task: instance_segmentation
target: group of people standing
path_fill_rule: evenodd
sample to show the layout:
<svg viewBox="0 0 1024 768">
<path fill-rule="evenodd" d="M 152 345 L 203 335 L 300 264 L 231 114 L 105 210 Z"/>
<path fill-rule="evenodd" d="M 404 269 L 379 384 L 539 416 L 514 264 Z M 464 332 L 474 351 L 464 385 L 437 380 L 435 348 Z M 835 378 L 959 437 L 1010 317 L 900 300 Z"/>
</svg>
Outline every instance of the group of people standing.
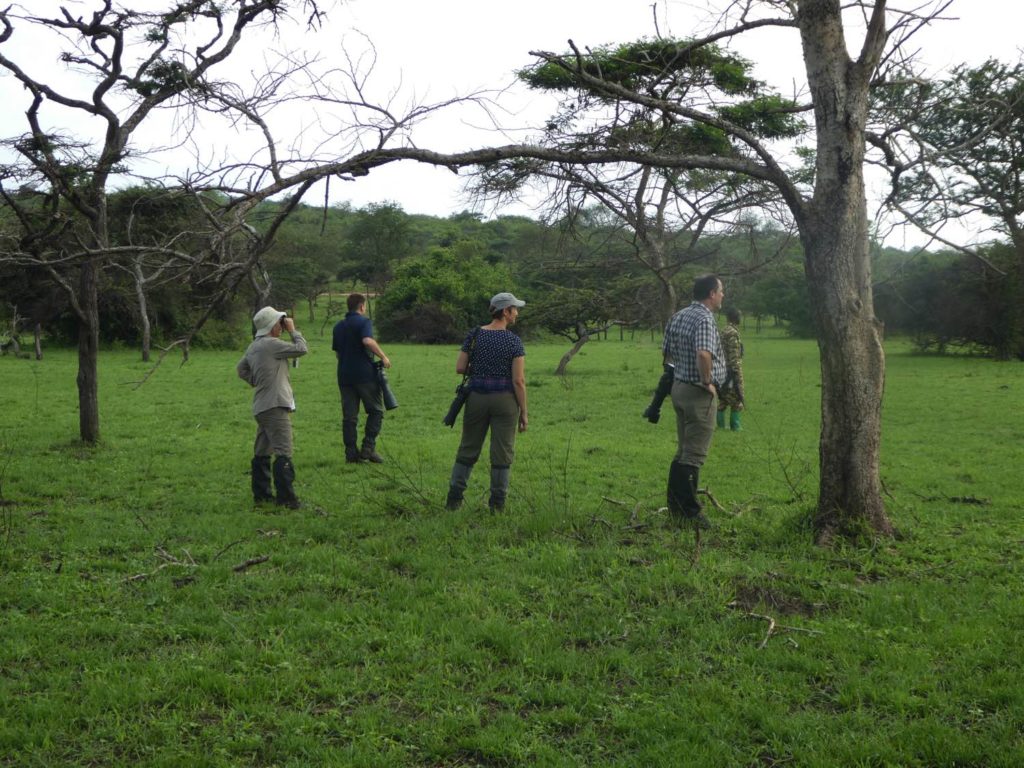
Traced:
<svg viewBox="0 0 1024 768">
<path fill-rule="evenodd" d="M 516 433 L 527 430 L 528 418 L 524 360 L 525 350 L 520 338 L 509 330 L 525 303 L 509 293 L 498 293 L 489 303 L 491 322 L 469 332 L 456 359 L 456 372 L 465 376 L 469 394 L 465 404 L 462 437 L 451 475 L 446 507 L 453 510 L 461 506 L 470 475 L 482 451 L 484 441 L 490 432 L 490 507 L 494 512 L 504 508 L 514 454 Z M 255 338 L 236 367 L 238 376 L 255 388 L 252 409 L 257 425 L 251 469 L 254 502 L 272 502 L 292 509 L 301 506 L 294 489 L 294 475 L 290 413 L 296 409 L 289 376 L 289 365 L 308 352 L 308 344 L 287 313 L 265 306 L 254 315 Z M 347 297 L 347 315 L 334 326 L 332 346 L 337 358 L 337 379 L 342 401 L 342 432 L 346 463 L 384 462 L 376 448 L 385 412 L 379 368 L 389 368 L 392 363 L 373 336 L 372 322 L 366 315 L 366 296 L 355 292 Z M 360 404 L 367 414 L 362 444 L 358 445 L 358 421 Z M 291 338 L 291 344 L 280 337 L 286 331 Z"/>
<path fill-rule="evenodd" d="M 720 278 L 709 274 L 695 279 L 692 304 L 674 314 L 666 326 L 663 345 L 664 362 L 675 366 L 671 394 L 677 425 L 677 450 L 670 465 L 667 492 L 668 509 L 673 518 L 700 528 L 712 527 L 698 500 L 699 473 L 707 457 L 716 424 L 723 427 L 725 409 L 731 408 L 730 428 L 738 431 L 743 403 L 739 314 L 731 309 L 728 328 L 720 333 L 713 313 L 721 309 L 725 293 Z M 489 301 L 490 323 L 472 329 L 463 340 L 454 369 L 464 376 L 468 392 L 463 415 L 462 435 L 450 477 L 445 507 L 453 511 L 462 505 L 470 477 L 490 432 L 490 510 L 499 512 L 506 504 L 517 433 L 528 430 L 528 414 L 524 344 L 511 330 L 525 302 L 504 291 Z M 256 503 L 270 501 L 291 508 L 300 506 L 295 491 L 290 414 L 295 405 L 288 372 L 289 364 L 309 351 L 305 340 L 288 314 L 266 306 L 254 315 L 255 338 L 236 368 L 238 375 L 255 389 L 252 410 L 258 426 L 252 462 L 252 491 Z M 366 315 L 366 296 L 355 293 L 348 295 L 346 317 L 334 326 L 332 347 L 337 357 L 337 375 L 342 404 L 342 433 L 347 463 L 384 461 L 375 448 L 385 414 L 379 372 L 392 364 L 373 336 L 372 323 Z M 367 414 L 362 445 L 357 445 L 359 405 Z M 291 344 L 280 338 L 285 331 L 291 336 Z"/>
</svg>

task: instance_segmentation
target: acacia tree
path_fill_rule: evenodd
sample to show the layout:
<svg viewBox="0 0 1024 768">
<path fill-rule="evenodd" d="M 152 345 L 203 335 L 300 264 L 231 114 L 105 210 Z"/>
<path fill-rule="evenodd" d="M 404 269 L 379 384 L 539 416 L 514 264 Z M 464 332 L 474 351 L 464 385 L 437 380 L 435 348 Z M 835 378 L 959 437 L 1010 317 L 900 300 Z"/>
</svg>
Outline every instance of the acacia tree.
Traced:
<svg viewBox="0 0 1024 768">
<path fill-rule="evenodd" d="M 538 59 L 571 74 L 580 90 L 603 93 L 621 111 L 654 109 L 697 128 L 718 133 L 729 141 L 732 153 L 692 154 L 633 147 L 576 148 L 504 147 L 446 158 L 447 165 L 474 158 L 487 164 L 518 156 L 582 164 L 633 162 L 654 167 L 709 170 L 739 174 L 774 185 L 797 225 L 804 254 L 804 268 L 819 345 L 822 382 L 819 492 L 813 521 L 819 542 L 868 529 L 887 535 L 893 531 L 880 494 L 879 456 L 885 361 L 874 315 L 864 174 L 869 93 L 884 64 L 896 63 L 900 43 L 949 4 L 941 1 L 912 11 L 889 10 L 886 0 L 857 3 L 845 10 L 838 0 L 748 0 L 731 4 L 719 31 L 678 48 L 679 56 L 764 27 L 790 29 L 798 33 L 804 61 L 813 120 L 813 180 L 808 184 L 799 161 L 786 170 L 787 148 L 777 148 L 728 115 L 643 93 L 607 78 L 574 45 L 571 53 L 533 52 Z M 854 20 L 864 25 L 858 41 L 848 27 Z"/>
<path fill-rule="evenodd" d="M 1001 276 L 1008 284 L 1011 305 L 996 353 L 999 358 L 1024 357 L 1024 65 L 989 60 L 977 67 L 957 66 L 945 80 L 932 81 L 907 73 L 880 92 L 876 103 L 880 128 L 868 138 L 885 151 L 884 161 L 892 173 L 894 191 L 887 202 L 937 241 L 981 263 L 990 276 Z M 987 225 L 985 231 L 1007 238 L 1016 257 L 1008 275 L 985 256 L 985 245 L 955 242 L 941 233 L 944 226 L 955 221 L 968 223 L 980 220 Z"/>
<path fill-rule="evenodd" d="M 638 264 L 655 277 L 660 293 L 660 315 L 663 323 L 677 310 L 678 300 L 674 278 L 683 266 L 702 257 L 697 245 L 705 233 L 733 229 L 750 208 L 770 209 L 779 197 L 774 187 L 757 179 L 701 169 L 684 170 L 636 163 L 581 165 L 573 162 L 512 159 L 485 167 L 476 186 L 478 194 L 500 199 L 540 186 L 547 189 L 547 216 L 573 222 L 588 206 L 599 205 L 615 219 Z M 591 75 L 644 96 L 711 110 L 763 138 L 793 137 L 803 129 L 795 104 L 773 93 L 750 75 L 751 63 L 712 44 L 690 47 L 689 42 L 660 38 L 589 50 L 583 66 Z M 663 153 L 733 156 L 735 152 L 725 136 L 654 106 L 634 103 L 629 109 L 620 109 L 620 95 L 581 85 L 574 71 L 553 60 L 522 70 L 518 77 L 532 89 L 563 95 L 556 114 L 547 121 L 541 141 L 544 146 L 581 148 L 628 147 Z"/>
</svg>

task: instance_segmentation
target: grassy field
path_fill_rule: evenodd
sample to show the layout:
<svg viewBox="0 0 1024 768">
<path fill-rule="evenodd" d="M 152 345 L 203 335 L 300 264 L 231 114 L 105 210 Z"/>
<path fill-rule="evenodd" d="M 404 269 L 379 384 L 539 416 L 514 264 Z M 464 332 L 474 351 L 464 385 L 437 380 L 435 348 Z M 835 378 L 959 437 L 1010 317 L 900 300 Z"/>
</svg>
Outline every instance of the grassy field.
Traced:
<svg viewBox="0 0 1024 768">
<path fill-rule="evenodd" d="M 197 351 L 185 367 L 169 361 L 141 389 L 132 386 L 147 370 L 130 351 L 102 354 L 102 445 L 87 449 L 78 444 L 74 353 L 50 349 L 42 362 L 0 358 L 0 766 L 154 766 L 1016 766 L 1024 764 L 1024 602 L 1021 598 L 1024 481 L 1020 459 L 1024 366 L 974 359 L 913 356 L 900 341 L 889 344 L 882 472 L 897 538 L 827 549 L 813 547 L 807 521 L 817 481 L 818 370 L 815 344 L 745 332 L 748 408 L 742 433 L 718 432 L 702 479 L 723 508 L 707 510 L 719 527 L 700 542 L 670 526 L 661 507 L 675 435 L 670 407 L 656 426 L 639 418 L 659 373 L 658 342 L 609 340 L 586 346 L 563 383 L 552 375 L 563 346 L 528 345 L 531 430 L 520 438 L 508 510 L 494 517 L 486 509 L 486 471 L 477 470 L 464 510 L 445 512 L 442 499 L 459 434 L 439 424 L 456 382 L 453 347 L 387 346 L 400 407 L 385 420 L 381 466 L 344 464 L 330 341 L 312 329 L 310 353 L 294 371 L 297 489 L 306 506 L 297 512 L 252 508 L 247 477 L 253 432 L 249 390 L 233 374 L 239 352 Z"/>
</svg>

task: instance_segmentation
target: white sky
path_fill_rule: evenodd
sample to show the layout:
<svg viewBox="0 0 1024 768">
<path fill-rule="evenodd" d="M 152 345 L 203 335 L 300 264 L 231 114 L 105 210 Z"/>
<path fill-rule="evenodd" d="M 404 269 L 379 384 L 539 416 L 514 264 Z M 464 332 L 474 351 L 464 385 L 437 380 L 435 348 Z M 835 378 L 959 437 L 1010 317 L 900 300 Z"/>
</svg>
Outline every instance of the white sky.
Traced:
<svg viewBox="0 0 1024 768">
<path fill-rule="evenodd" d="M 530 50 L 565 51 L 570 37 L 582 48 L 655 35 L 655 13 L 661 34 L 683 37 L 707 30 L 711 21 L 706 0 L 520 0 L 501 4 L 478 0 L 347 0 L 332 12 L 332 25 L 316 35 L 305 34 L 302 46 L 316 45 L 330 57 L 337 57 L 342 43 L 350 54 L 374 43 L 377 61 L 371 82 L 376 94 L 399 93 L 397 101 L 436 102 L 482 89 L 500 89 L 513 84 L 515 70 L 531 63 Z M 1019 0 L 956 0 L 947 14 L 958 19 L 938 22 L 914 39 L 927 65 L 937 72 L 959 62 L 979 63 L 988 57 L 1016 60 L 1024 21 L 1024 3 Z M 470 206 L 461 195 L 461 181 L 452 172 L 411 163 L 393 163 L 353 182 L 331 184 L 332 199 L 360 207 L 372 202 L 394 201 L 408 212 L 447 216 Z M 415 135 L 418 146 L 446 152 L 524 140 L 527 135 L 515 129 L 538 124 L 552 111 L 543 97 L 515 88 L 497 98 L 504 136 L 494 130 L 480 111 L 447 110 L 422 124 Z M 804 81 L 796 30 L 767 30 L 751 33 L 741 53 L 755 62 L 755 74 L 790 95 Z M 8 108 L 0 111 L 0 137 L 25 130 L 20 108 L 12 110 L 10 105 L 24 102 L 24 93 L 11 76 L 0 76 L 0 98 Z M 79 16 L 97 5 L 91 0 L 27 0 L 31 12 L 48 16 L 64 5 Z M 120 0 L 119 4 L 164 7 L 164 0 Z M 34 64 L 58 67 L 53 58 L 34 51 Z M 486 213 L 531 213 L 525 206 Z M 323 189 L 312 192 L 308 202 L 319 202 Z M 18 46 L 32 45 L 23 35 Z"/>
<path fill-rule="evenodd" d="M 436 0 L 427 3 L 408 0 L 351 0 L 344 10 L 353 27 L 365 32 L 375 43 L 382 63 L 400 68 L 405 84 L 413 84 L 435 100 L 478 87 L 502 87 L 514 79 L 514 70 L 531 63 L 530 50 L 566 51 L 570 37 L 580 48 L 630 40 L 654 33 L 654 5 L 661 34 L 683 37 L 709 25 L 708 2 L 692 0 L 523 0 L 498 6 L 502 11 L 489 11 L 495 5 L 477 0 Z M 990 57 L 1016 60 L 1022 41 L 1024 3 L 1019 0 L 957 0 L 946 14 L 957 19 L 937 22 L 913 38 L 929 68 L 937 72 L 962 62 L 977 64 Z M 408 212 L 443 216 L 467 207 L 458 179 L 449 171 L 410 164 L 382 169 L 341 190 L 354 206 L 389 199 L 397 202 Z M 740 52 L 755 62 L 755 74 L 790 95 L 804 80 L 796 30 L 766 30 L 750 33 L 750 47 Z M 463 125 L 430 134 L 431 142 L 452 141 L 439 149 L 456 149 L 502 142 L 501 137 Z M 525 109 L 523 96 L 511 93 L 505 102 L 513 112 Z M 523 112 L 536 123 L 549 113 L 545 106 Z M 518 124 L 512 116 L 506 125 Z"/>
</svg>

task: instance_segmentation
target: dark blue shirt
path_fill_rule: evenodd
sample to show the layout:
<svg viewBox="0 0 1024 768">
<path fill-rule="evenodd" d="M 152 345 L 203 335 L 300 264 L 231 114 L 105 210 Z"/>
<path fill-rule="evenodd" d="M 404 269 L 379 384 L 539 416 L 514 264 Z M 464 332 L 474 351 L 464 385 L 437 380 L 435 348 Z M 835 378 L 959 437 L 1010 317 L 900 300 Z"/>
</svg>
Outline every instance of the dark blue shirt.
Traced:
<svg viewBox="0 0 1024 768">
<path fill-rule="evenodd" d="M 376 381 L 377 374 L 370 354 L 363 343 L 363 338 L 373 338 L 372 322 L 368 318 L 357 312 L 348 312 L 343 320 L 337 323 L 333 330 L 332 348 L 335 352 L 338 360 L 337 375 L 339 386 L 349 386 Z"/>
</svg>

